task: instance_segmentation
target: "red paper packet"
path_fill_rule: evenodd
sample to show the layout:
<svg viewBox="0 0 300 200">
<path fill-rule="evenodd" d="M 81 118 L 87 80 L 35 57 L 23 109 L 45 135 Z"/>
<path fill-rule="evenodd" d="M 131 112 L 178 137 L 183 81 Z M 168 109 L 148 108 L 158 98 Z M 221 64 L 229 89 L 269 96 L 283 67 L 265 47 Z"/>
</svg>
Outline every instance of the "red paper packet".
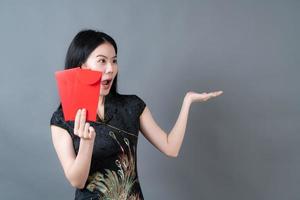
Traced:
<svg viewBox="0 0 300 200">
<path fill-rule="evenodd" d="M 92 70 L 88 69 L 83 69 L 79 67 L 74 68 L 55 72 L 55 76 L 57 84 L 59 94 L 62 105 L 65 122 L 69 120 L 74 121 L 78 109 L 86 108 L 86 115 L 86 121 L 96 121 L 98 103 L 100 92 L 100 84 L 102 76 L 102 72 Z"/>
</svg>

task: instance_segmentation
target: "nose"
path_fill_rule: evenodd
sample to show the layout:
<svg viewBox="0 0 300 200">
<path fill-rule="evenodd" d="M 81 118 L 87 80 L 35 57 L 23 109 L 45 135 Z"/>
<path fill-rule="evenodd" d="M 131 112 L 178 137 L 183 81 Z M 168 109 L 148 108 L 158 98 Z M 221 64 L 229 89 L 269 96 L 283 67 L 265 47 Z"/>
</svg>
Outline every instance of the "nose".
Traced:
<svg viewBox="0 0 300 200">
<path fill-rule="evenodd" d="M 106 66 L 105 73 L 113 72 L 113 68 L 111 63 L 109 61 L 108 64 Z"/>
</svg>

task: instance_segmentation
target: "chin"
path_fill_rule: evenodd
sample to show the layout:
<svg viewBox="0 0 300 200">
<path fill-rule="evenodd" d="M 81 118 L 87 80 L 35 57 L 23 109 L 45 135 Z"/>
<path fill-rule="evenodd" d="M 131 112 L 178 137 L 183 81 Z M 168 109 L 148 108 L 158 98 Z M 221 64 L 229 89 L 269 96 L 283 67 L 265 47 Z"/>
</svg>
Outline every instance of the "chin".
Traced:
<svg viewBox="0 0 300 200">
<path fill-rule="evenodd" d="M 103 90 L 100 92 L 100 96 L 105 96 L 109 94 L 110 90 L 104 91 Z"/>
</svg>

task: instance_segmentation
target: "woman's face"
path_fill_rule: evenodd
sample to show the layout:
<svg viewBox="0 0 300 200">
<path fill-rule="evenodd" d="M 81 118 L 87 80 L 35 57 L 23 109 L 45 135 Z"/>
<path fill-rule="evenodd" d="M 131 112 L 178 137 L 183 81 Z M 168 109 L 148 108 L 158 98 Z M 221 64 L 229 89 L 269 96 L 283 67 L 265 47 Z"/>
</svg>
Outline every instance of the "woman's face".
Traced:
<svg viewBox="0 0 300 200">
<path fill-rule="evenodd" d="M 117 58 L 114 47 L 113 47 L 110 43 L 106 42 L 97 47 L 89 56 L 87 60 L 80 68 L 84 68 L 102 72 L 102 77 L 100 87 L 100 95 L 104 96 L 108 94 L 109 92 L 114 79 L 118 71 Z"/>
</svg>

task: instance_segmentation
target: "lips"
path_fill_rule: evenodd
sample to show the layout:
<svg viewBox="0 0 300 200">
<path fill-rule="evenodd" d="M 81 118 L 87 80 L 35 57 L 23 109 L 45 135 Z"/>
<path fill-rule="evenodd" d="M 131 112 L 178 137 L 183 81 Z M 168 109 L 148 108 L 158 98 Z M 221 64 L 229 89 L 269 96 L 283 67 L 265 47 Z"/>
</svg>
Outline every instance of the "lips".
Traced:
<svg viewBox="0 0 300 200">
<path fill-rule="evenodd" d="M 103 80 L 102 79 L 101 84 L 105 85 L 109 85 L 112 79 L 105 79 L 107 80 Z"/>
</svg>

